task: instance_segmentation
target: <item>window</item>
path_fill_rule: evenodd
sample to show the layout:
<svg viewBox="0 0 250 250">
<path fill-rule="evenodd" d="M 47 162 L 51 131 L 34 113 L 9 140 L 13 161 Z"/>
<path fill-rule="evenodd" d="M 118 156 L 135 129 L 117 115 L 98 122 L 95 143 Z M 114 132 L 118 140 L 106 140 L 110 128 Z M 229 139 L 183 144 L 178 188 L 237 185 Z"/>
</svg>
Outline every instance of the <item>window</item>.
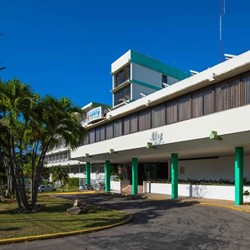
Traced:
<svg viewBox="0 0 250 250">
<path fill-rule="evenodd" d="M 213 98 L 214 100 L 214 95 L 212 87 L 211 88 L 205 89 L 203 93 L 204 107 L 204 115 L 206 115 L 214 112 L 214 103 Z"/>
<path fill-rule="evenodd" d="M 130 127 L 131 131 L 129 132 L 133 133 L 138 131 L 138 115 L 137 113 L 130 116 Z"/>
<path fill-rule="evenodd" d="M 241 105 L 240 90 L 240 82 L 239 77 L 238 79 L 234 79 L 231 84 L 231 108 L 237 107 Z"/>
<path fill-rule="evenodd" d="M 102 127 L 97 127 L 95 131 L 96 135 L 96 142 L 100 141 L 105 140 L 105 126 L 100 126 Z"/>
<path fill-rule="evenodd" d="M 166 75 L 162 75 L 162 87 L 164 88 L 168 86 L 168 76 Z"/>
<path fill-rule="evenodd" d="M 125 87 L 114 93 L 114 106 L 115 106 L 126 101 L 126 100 L 130 100 L 131 96 L 130 83 L 129 85 Z"/>
<path fill-rule="evenodd" d="M 92 144 L 90 143 L 95 143 L 95 129 L 91 129 L 93 130 L 89 130 L 88 134 L 89 136 L 89 143 Z"/>
<path fill-rule="evenodd" d="M 215 111 L 222 111 L 230 108 L 230 83 L 226 82 L 225 82 L 218 84 L 215 89 Z"/>
<path fill-rule="evenodd" d="M 123 134 L 126 135 L 130 133 L 130 117 L 129 116 L 124 118 L 123 119 Z"/>
<path fill-rule="evenodd" d="M 167 123 L 168 124 L 169 124 L 177 122 L 177 100 L 175 100 L 168 102 L 166 105 Z"/>
<path fill-rule="evenodd" d="M 110 124 L 106 124 L 106 139 L 110 139 L 114 137 L 113 134 L 113 123 L 108 123 Z"/>
<path fill-rule="evenodd" d="M 192 116 L 193 118 L 198 117 L 203 115 L 203 91 L 198 91 L 200 92 L 193 93 L 192 98 Z"/>
<path fill-rule="evenodd" d="M 152 128 L 159 127 L 165 125 L 165 118 L 166 114 L 165 107 L 165 103 L 160 105 L 159 105 L 153 108 L 152 111 Z"/>
<path fill-rule="evenodd" d="M 190 95 L 186 95 L 179 98 L 178 103 L 178 121 L 181 121 L 186 120 L 191 118 L 191 97 Z"/>
<path fill-rule="evenodd" d="M 129 80 L 130 80 L 130 65 L 127 66 L 122 69 L 117 73 L 115 75 L 115 87 L 116 87 Z"/>
<path fill-rule="evenodd" d="M 122 120 L 116 120 L 114 123 L 114 137 L 122 136 Z"/>
<path fill-rule="evenodd" d="M 151 128 L 151 110 L 149 109 L 145 110 L 144 110 L 140 112 L 138 116 L 139 118 L 139 131 L 141 131 L 146 130 Z"/>
<path fill-rule="evenodd" d="M 85 166 L 80 166 L 80 173 L 84 173 L 86 170 L 85 171 Z"/>
<path fill-rule="evenodd" d="M 242 80 L 242 101 L 243 101 L 242 103 L 243 105 L 250 104 L 250 76 L 248 73 L 248 75 L 243 77 Z"/>
</svg>

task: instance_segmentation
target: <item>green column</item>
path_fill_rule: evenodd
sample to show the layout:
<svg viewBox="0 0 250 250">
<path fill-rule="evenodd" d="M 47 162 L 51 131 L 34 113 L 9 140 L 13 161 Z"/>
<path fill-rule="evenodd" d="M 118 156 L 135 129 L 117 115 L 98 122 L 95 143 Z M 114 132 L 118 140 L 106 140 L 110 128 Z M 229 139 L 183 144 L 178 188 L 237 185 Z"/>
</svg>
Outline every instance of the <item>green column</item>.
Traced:
<svg viewBox="0 0 250 250">
<path fill-rule="evenodd" d="M 244 151 L 243 147 L 236 147 L 235 150 L 235 204 L 238 205 L 243 204 L 243 180 L 244 162 L 243 164 L 244 158 Z"/>
<path fill-rule="evenodd" d="M 174 154 L 176 153 L 172 154 L 171 163 L 171 183 L 172 189 L 171 198 L 174 199 L 178 198 L 178 154 Z"/>
<path fill-rule="evenodd" d="M 132 193 L 133 195 L 137 195 L 138 193 L 138 159 L 136 158 L 132 158 Z"/>
<path fill-rule="evenodd" d="M 110 161 L 108 160 L 106 160 L 105 165 L 105 192 L 110 192 Z"/>
<path fill-rule="evenodd" d="M 90 185 L 90 177 L 91 167 L 90 162 L 86 162 L 86 184 L 89 185 Z"/>
</svg>

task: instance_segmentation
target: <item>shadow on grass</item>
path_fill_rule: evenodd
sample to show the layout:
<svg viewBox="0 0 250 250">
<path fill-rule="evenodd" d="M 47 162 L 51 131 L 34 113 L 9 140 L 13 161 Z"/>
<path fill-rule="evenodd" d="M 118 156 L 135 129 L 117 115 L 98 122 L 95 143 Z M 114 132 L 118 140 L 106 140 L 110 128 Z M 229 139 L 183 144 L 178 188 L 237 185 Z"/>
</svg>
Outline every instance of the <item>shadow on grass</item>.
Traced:
<svg viewBox="0 0 250 250">
<path fill-rule="evenodd" d="M 4 232 L 9 231 L 14 231 L 22 229 L 19 227 L 10 227 L 8 228 L 3 228 L 1 229 L 0 227 L 0 231 L 6 231 Z"/>
</svg>

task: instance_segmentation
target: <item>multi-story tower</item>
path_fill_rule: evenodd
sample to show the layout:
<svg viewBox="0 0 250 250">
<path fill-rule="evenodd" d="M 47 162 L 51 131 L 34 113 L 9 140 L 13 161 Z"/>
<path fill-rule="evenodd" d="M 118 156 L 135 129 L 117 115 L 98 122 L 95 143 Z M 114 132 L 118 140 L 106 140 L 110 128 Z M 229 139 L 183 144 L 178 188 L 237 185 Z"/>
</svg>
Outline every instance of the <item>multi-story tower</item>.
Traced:
<svg viewBox="0 0 250 250">
<path fill-rule="evenodd" d="M 139 53 L 132 50 L 129 50 L 123 55 L 119 58 L 111 65 L 112 81 L 112 101 L 114 108 L 121 106 L 122 104 L 130 102 L 138 99 L 144 96 L 171 85 L 176 82 L 177 82 L 186 78 L 191 75 L 184 72 L 173 67 L 167 65 L 159 61 L 152 58 Z"/>
</svg>

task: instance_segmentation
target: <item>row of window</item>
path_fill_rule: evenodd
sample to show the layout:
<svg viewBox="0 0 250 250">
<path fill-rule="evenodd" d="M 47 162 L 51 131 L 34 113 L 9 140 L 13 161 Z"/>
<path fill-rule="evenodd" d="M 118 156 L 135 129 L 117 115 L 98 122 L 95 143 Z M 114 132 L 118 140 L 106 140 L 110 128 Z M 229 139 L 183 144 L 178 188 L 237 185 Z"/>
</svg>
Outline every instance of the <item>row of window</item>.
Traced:
<svg viewBox="0 0 250 250">
<path fill-rule="evenodd" d="M 67 167 L 67 172 L 73 174 L 85 173 L 86 171 L 86 166 L 73 166 L 71 167 Z M 91 165 L 91 173 L 104 173 L 104 165 L 103 165 L 97 164 L 99 165 Z"/>
<path fill-rule="evenodd" d="M 68 153 L 64 153 L 64 154 L 53 155 L 51 156 L 47 156 L 45 160 L 48 164 L 53 163 L 63 162 L 68 161 L 69 157 L 69 154 Z"/>
<path fill-rule="evenodd" d="M 166 125 L 209 114 L 245 105 L 250 104 L 250 72 L 221 82 L 188 94 L 182 96 L 161 104 L 135 113 L 116 120 L 101 126 L 89 130 L 88 135 L 84 143 L 87 144 L 93 143 L 108 139 L 141 131 Z"/>
</svg>

